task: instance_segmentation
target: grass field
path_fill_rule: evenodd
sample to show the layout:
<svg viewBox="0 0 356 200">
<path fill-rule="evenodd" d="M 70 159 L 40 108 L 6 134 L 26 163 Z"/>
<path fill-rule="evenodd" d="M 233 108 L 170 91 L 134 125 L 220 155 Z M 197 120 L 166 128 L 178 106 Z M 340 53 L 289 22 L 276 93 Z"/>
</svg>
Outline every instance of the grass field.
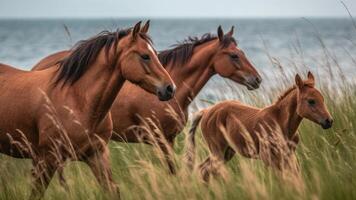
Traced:
<svg viewBox="0 0 356 200">
<path fill-rule="evenodd" d="M 262 199 L 356 199 L 356 193 L 356 114 L 356 93 L 354 85 L 348 84 L 340 88 L 334 93 L 324 90 L 329 108 L 335 121 L 333 128 L 328 130 L 324 130 L 309 121 L 305 120 L 300 127 L 301 141 L 297 149 L 297 154 L 301 167 L 305 189 L 301 191 L 293 184 L 289 184 L 279 178 L 259 161 L 246 159 L 236 155 L 223 171 L 223 178 L 213 179 L 209 185 L 202 183 L 199 177 L 187 170 L 182 162 L 184 151 L 184 134 L 179 135 L 175 147 L 178 176 L 169 175 L 157 152 L 149 146 L 142 144 L 130 144 L 114 143 L 110 144 L 114 177 L 120 187 L 123 199 Z M 70 191 L 64 190 L 60 185 L 56 176 L 45 195 L 45 199 L 107 199 L 106 192 L 101 190 L 87 166 L 78 162 L 71 162 L 65 170 L 65 176 L 70 186 Z M 31 162 L 27 160 L 14 159 L 3 155 L 0 158 L 0 199 L 24 199 L 30 194 L 31 175 L 30 177 Z M 202 161 L 207 154 L 207 150 L 198 132 L 198 161 Z"/>
<path fill-rule="evenodd" d="M 338 73 L 338 84 L 334 85 L 330 82 L 318 80 L 333 80 L 328 77 L 328 62 L 325 62 L 324 71 L 317 79 L 319 87 L 324 95 L 329 109 L 334 119 L 334 125 L 330 130 L 325 130 L 305 119 L 299 129 L 301 141 L 297 149 L 297 156 L 300 164 L 304 187 L 281 179 L 259 161 L 246 159 L 240 156 L 236 156 L 221 171 L 223 177 L 214 179 L 208 185 L 203 183 L 195 173 L 188 170 L 182 161 L 184 156 L 185 136 L 186 130 L 177 138 L 175 146 L 175 158 L 178 171 L 176 176 L 169 175 L 159 153 L 149 146 L 142 144 L 136 144 L 110 143 L 112 166 L 115 180 L 120 186 L 122 199 L 245 199 L 356 199 L 356 88 L 354 82 L 343 80 L 342 69 Z M 45 199 L 108 199 L 107 193 L 101 189 L 87 166 L 78 162 L 70 162 L 65 169 L 65 177 L 70 187 L 69 192 L 59 185 L 57 174 L 51 183 L 45 195 Z M 4 155 L 0 155 L 0 199 L 18 200 L 28 198 L 31 188 L 31 160 L 14 159 Z M 275 100 L 278 95 L 291 84 L 291 79 L 277 89 L 268 91 L 262 88 L 254 93 L 244 93 L 235 97 L 253 105 L 264 106 Z M 208 153 L 206 146 L 198 133 L 197 142 L 198 162 L 202 161 Z M 301 72 L 306 73 L 306 68 L 297 68 Z M 217 94 L 217 96 L 224 98 L 224 94 Z M 190 128 L 188 123 L 186 129 Z"/>
</svg>

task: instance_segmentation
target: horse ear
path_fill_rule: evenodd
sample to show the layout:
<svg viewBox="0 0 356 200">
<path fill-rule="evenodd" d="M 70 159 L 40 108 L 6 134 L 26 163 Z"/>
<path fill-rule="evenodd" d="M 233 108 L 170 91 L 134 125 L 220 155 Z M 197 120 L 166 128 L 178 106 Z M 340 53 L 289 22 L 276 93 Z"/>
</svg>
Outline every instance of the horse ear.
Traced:
<svg viewBox="0 0 356 200">
<path fill-rule="evenodd" d="M 231 29 L 227 34 L 228 36 L 232 37 L 234 33 L 234 26 L 232 26 Z"/>
<path fill-rule="evenodd" d="M 217 30 L 217 34 L 218 34 L 219 41 L 222 41 L 224 36 L 223 29 L 222 31 L 221 25 L 220 25 Z"/>
<path fill-rule="evenodd" d="M 309 71 L 308 72 L 308 76 L 307 74 L 308 80 L 309 82 L 314 85 L 315 81 L 314 75 Z"/>
<path fill-rule="evenodd" d="M 134 27 L 132 31 L 132 37 L 134 41 L 136 39 L 139 32 L 140 31 L 141 21 L 139 21 Z"/>
<path fill-rule="evenodd" d="M 150 20 L 148 20 L 142 28 L 141 31 L 143 33 L 147 33 L 149 29 L 150 24 Z"/>
<path fill-rule="evenodd" d="M 296 86 L 300 89 L 302 89 L 304 85 L 303 81 L 299 75 L 300 74 L 296 74 L 295 79 Z"/>
</svg>

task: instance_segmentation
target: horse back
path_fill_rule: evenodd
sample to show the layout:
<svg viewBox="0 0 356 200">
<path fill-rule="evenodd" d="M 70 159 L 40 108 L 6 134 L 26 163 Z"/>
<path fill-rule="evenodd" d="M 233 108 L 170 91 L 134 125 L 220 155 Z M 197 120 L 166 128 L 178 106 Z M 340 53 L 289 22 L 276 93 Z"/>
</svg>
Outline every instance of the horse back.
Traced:
<svg viewBox="0 0 356 200">
<path fill-rule="evenodd" d="M 11 73 L 11 74 L 16 73 L 21 73 L 25 72 L 25 71 L 18 69 L 6 64 L 0 63 L 0 75 L 7 75 Z"/>
<path fill-rule="evenodd" d="M 214 132 L 219 132 L 221 128 L 220 125 L 225 126 L 228 116 L 233 116 L 234 119 L 239 120 L 239 124 L 240 123 L 248 129 L 251 127 L 252 128 L 259 117 L 261 109 L 246 105 L 238 101 L 232 100 L 224 101 L 214 105 L 214 106 L 208 108 L 202 119 L 201 125 L 202 129 L 208 129 Z"/>
<path fill-rule="evenodd" d="M 44 97 L 41 91 L 46 91 L 47 86 L 50 79 L 50 74 L 42 72 L 40 73 L 20 70 L 4 64 L 0 64 L 0 145 L 4 146 L 9 145 L 10 139 L 16 141 L 22 141 L 24 137 L 34 145 L 38 141 L 37 126 L 37 122 L 40 109 L 43 107 Z"/>
<path fill-rule="evenodd" d="M 66 57 L 70 54 L 70 51 L 59 51 L 61 52 L 57 52 L 46 57 L 39 61 L 31 70 L 32 71 L 48 69 L 49 68 L 56 65 L 57 63 Z"/>
</svg>

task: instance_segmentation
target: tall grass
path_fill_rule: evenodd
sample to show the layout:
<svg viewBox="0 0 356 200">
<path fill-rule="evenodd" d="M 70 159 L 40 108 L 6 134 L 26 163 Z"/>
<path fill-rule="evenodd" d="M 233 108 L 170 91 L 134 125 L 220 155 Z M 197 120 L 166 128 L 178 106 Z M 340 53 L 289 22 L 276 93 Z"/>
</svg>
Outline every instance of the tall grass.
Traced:
<svg viewBox="0 0 356 200">
<path fill-rule="evenodd" d="M 197 173 L 189 171 L 183 163 L 185 133 L 189 127 L 189 123 L 175 141 L 175 158 L 177 169 L 177 176 L 170 175 L 160 152 L 150 146 L 143 144 L 110 143 L 112 167 L 115 180 L 120 185 L 122 199 L 286 199 L 356 199 L 356 96 L 355 81 L 348 79 L 348 75 L 343 73 L 342 69 L 337 60 L 318 35 L 316 35 L 320 40 L 321 48 L 324 53 L 318 66 L 317 87 L 321 89 L 334 120 L 333 129 L 325 130 L 305 119 L 299 129 L 301 140 L 297 148 L 297 155 L 301 168 L 302 180 L 306 188 L 302 192 L 297 190 L 294 185 L 281 179 L 260 161 L 247 159 L 237 155 L 229 162 L 220 169 L 222 177 L 212 179 L 210 183 L 206 184 L 201 181 Z M 279 80 L 277 87 L 263 87 L 259 90 L 251 93 L 244 92 L 229 83 L 225 84 L 229 94 L 216 91 L 214 98 L 203 102 L 198 98 L 192 106 L 192 110 L 210 105 L 207 103 L 229 98 L 235 98 L 252 105 L 261 106 L 267 105 L 276 100 L 276 96 L 292 84 L 295 71 L 306 73 L 308 69 L 304 63 L 298 56 L 291 58 L 292 69 L 288 69 L 269 53 L 271 65 L 276 67 L 275 77 L 265 78 L 264 82 Z M 64 189 L 59 183 L 57 174 L 52 181 L 45 195 L 45 199 L 110 199 L 106 191 L 102 190 L 89 169 L 85 164 L 78 162 L 70 162 L 63 172 L 69 186 L 69 190 Z M 0 159 L 0 199 L 27 199 L 31 189 L 31 164 L 30 160 L 15 159 L 1 154 Z M 198 130 L 197 137 L 197 162 L 204 160 L 209 152 Z M 303 52 L 297 50 L 300 45 L 296 44 L 297 52 Z"/>
</svg>

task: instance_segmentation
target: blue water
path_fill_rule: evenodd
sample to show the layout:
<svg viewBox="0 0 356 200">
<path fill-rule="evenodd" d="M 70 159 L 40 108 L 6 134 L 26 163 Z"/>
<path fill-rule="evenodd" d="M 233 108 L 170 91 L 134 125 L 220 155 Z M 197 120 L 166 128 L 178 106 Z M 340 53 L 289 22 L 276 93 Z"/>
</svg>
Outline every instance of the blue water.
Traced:
<svg viewBox="0 0 356 200">
<path fill-rule="evenodd" d="M 347 18 L 341 19 L 313 19 L 307 20 L 300 18 L 296 19 L 201 19 L 155 19 L 151 20 L 151 26 L 149 34 L 153 37 L 156 50 L 162 50 L 189 36 L 198 36 L 208 32 L 216 33 L 217 26 L 221 24 L 226 32 L 232 25 L 236 25 L 235 37 L 238 41 L 240 46 L 263 75 L 265 79 L 273 75 L 278 69 L 269 58 L 275 59 L 287 70 L 297 66 L 303 70 L 303 67 L 310 68 L 314 71 L 318 71 L 328 65 L 334 68 L 338 65 L 350 80 L 356 77 L 356 30 L 352 25 L 351 20 Z M 63 20 L 0 20 L 0 62 L 12 65 L 22 69 L 29 69 L 38 61 L 45 56 L 54 52 L 69 48 L 77 41 L 94 35 L 106 29 L 113 30 L 119 27 L 126 27 L 131 26 L 138 20 L 132 19 L 101 19 Z M 71 37 L 65 32 L 64 25 L 68 26 Z M 327 50 L 321 48 L 325 44 Z M 332 55 L 332 59 L 326 57 Z"/>
</svg>

